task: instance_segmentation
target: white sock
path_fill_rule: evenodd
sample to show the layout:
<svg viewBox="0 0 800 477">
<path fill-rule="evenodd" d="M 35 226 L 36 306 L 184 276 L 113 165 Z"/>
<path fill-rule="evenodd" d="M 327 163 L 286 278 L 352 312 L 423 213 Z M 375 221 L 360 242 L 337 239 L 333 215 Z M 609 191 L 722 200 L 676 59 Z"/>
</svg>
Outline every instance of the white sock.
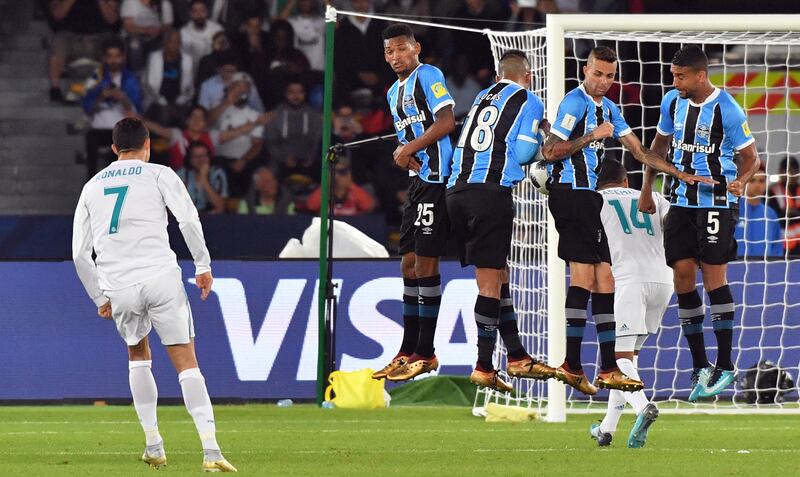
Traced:
<svg viewBox="0 0 800 477">
<path fill-rule="evenodd" d="M 156 384 L 151 369 L 151 360 L 145 361 L 129 361 L 129 382 L 135 408 L 146 438 L 146 446 L 152 446 L 161 443 L 163 438 L 159 435 L 157 420 L 157 402 L 158 394 Z"/>
<path fill-rule="evenodd" d="M 215 423 L 212 405 L 207 390 L 203 376 L 198 368 L 193 368 L 182 371 L 179 375 L 179 379 L 186 408 L 193 419 L 204 450 L 220 450 L 215 437 Z"/>
<path fill-rule="evenodd" d="M 628 392 L 622 393 L 625 399 L 633 408 L 637 416 L 646 407 L 649 402 L 643 391 L 641 390 L 634 392 Z M 628 359 L 617 359 L 618 368 L 629 377 L 638 380 L 640 379 L 636 367 L 632 361 Z M 638 359 L 634 356 L 634 360 L 638 361 Z"/>
<path fill-rule="evenodd" d="M 619 421 L 624 409 L 626 400 L 625 399 L 622 392 L 618 390 L 611 390 L 609 394 L 607 414 L 606 414 L 600 425 L 600 431 L 613 434 L 616 430 Z"/>
</svg>

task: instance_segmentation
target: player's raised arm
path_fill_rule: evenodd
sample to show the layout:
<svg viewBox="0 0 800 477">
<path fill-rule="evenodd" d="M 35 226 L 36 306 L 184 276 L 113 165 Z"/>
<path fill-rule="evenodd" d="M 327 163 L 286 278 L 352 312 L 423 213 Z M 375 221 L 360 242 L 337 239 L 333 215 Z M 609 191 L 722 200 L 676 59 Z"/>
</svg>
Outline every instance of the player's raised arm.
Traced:
<svg viewBox="0 0 800 477">
<path fill-rule="evenodd" d="M 624 147 L 629 150 L 638 161 L 657 171 L 666 173 L 690 185 L 699 182 L 709 184 L 716 184 L 719 183 L 710 177 L 699 176 L 686 173 L 677 169 L 674 165 L 666 161 L 664 157 L 657 154 L 650 149 L 644 146 L 635 134 L 629 134 L 618 138 Z"/>
<path fill-rule="evenodd" d="M 602 140 L 613 135 L 614 131 L 614 125 L 606 122 L 589 132 L 575 139 L 569 140 L 578 122 L 578 118 L 582 117 L 584 106 L 580 102 L 571 97 L 567 97 L 561 103 L 555 120 L 551 126 L 549 134 L 542 151 L 544 159 L 548 162 L 556 162 L 570 157 L 577 152 L 586 148 L 594 141 Z"/>
<path fill-rule="evenodd" d="M 86 206 L 84 193 L 82 193 L 79 199 L 74 216 L 73 227 L 72 252 L 73 261 L 78 275 L 82 283 L 88 294 L 98 308 L 103 307 L 109 300 L 103 293 L 99 287 L 97 271 L 95 263 L 92 259 L 93 241 L 91 225 L 88 210 Z"/>
<path fill-rule="evenodd" d="M 192 255 L 196 269 L 197 285 L 202 291 L 201 298 L 205 299 L 210 291 L 211 281 L 210 255 L 205 243 L 202 228 L 197 210 L 192 201 L 185 186 L 175 172 L 170 169 L 165 168 L 158 178 L 158 186 L 167 207 L 179 223 L 179 227 L 189 250 Z M 200 276 L 204 276 L 201 281 Z"/>
</svg>

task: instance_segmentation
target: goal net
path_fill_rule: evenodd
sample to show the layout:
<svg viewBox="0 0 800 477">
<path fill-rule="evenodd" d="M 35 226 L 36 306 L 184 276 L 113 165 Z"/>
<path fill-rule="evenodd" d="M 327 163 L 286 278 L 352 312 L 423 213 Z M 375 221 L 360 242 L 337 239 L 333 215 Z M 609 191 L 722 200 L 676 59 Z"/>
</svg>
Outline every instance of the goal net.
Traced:
<svg viewBox="0 0 800 477">
<path fill-rule="evenodd" d="M 781 184 L 797 172 L 783 161 L 788 156 L 800 156 L 800 19 L 770 16 L 759 18 L 721 15 L 712 17 L 624 16 L 550 15 L 546 28 L 520 33 L 487 32 L 496 61 L 506 49 L 521 49 L 529 54 L 534 76 L 533 90 L 546 102 L 547 117 L 554 118 L 561 97 L 582 81 L 581 68 L 590 48 L 599 45 L 611 46 L 620 58 L 618 80 L 608 95 L 620 106 L 624 117 L 646 146 L 654 139 L 661 97 L 671 88 L 670 64 L 673 53 L 687 42 L 701 45 L 712 63 L 709 73 L 711 83 L 730 92 L 744 108 L 769 178 L 766 191 L 757 198 L 780 205 L 794 202 Z M 796 382 L 800 368 L 800 262 L 784 256 L 785 247 L 797 247 L 792 240 L 792 211 L 779 211 L 784 227 L 777 238 L 751 233 L 739 240 L 739 254 L 748 257 L 729 265 L 728 278 L 736 301 L 734 351 L 738 382 L 715 400 L 691 405 L 685 401 L 690 391 L 691 357 L 680 329 L 675 298 L 666 313 L 659 333 L 649 339 L 640 356 L 639 367 L 647 395 L 659 403 L 661 410 L 735 412 L 800 410 Z M 547 220 L 546 201 L 526 179 L 515 191 L 517 213 L 510 265 L 513 297 L 526 347 L 534 356 L 548 357 L 551 365 L 559 365 L 564 358 L 564 262 L 554 257 L 557 237 Z M 565 412 L 589 412 L 605 410 L 607 391 L 591 398 L 551 380 L 548 384 L 514 379 L 515 395 L 480 389 L 475 405 L 475 414 L 490 401 L 535 408 L 547 413 L 548 420 L 561 421 Z M 582 351 L 585 369 L 590 378 L 596 374 L 599 352 L 593 326 L 588 325 Z M 631 186 L 639 188 L 643 168 L 616 144 L 607 144 L 606 157 L 617 157 L 628 167 Z M 753 231 L 777 220 L 763 213 L 746 215 L 742 209 L 740 226 Z M 710 318 L 705 320 L 706 341 L 712 363 L 716 341 L 711 334 Z M 502 370 L 505 365 L 505 352 L 500 345 L 496 358 Z M 676 24 L 686 31 L 669 31 Z M 641 31 L 627 31 L 632 24 Z M 704 302 L 708 311 L 708 298 L 703 292 Z M 781 368 L 777 372 L 766 360 Z"/>
</svg>

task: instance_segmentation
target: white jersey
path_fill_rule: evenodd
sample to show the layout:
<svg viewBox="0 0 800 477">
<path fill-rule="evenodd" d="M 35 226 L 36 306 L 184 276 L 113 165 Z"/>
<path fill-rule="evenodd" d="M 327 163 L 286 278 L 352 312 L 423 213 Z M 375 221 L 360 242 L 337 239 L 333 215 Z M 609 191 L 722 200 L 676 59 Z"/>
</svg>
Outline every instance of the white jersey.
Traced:
<svg viewBox="0 0 800 477">
<path fill-rule="evenodd" d="M 640 191 L 628 188 L 610 188 L 599 191 L 604 200 L 601 217 L 608 240 L 612 263 L 612 271 L 616 284 L 620 285 L 632 283 L 656 283 L 673 284 L 672 270 L 666 265 L 663 237 L 663 222 L 669 208 L 669 203 L 661 194 L 653 192 L 653 196 L 656 206 L 656 212 L 652 215 L 639 212 L 637 208 Z"/>
<path fill-rule="evenodd" d="M 178 267 L 175 253 L 170 249 L 167 231 L 167 207 L 179 223 L 180 230 L 193 257 L 197 275 L 210 271 L 210 256 L 205 244 L 198 213 L 182 181 L 171 168 L 136 160 L 117 160 L 95 175 L 84 186 L 74 215 L 72 249 L 74 263 L 78 274 L 89 295 L 99 307 L 108 300 L 102 291 L 123 289 Z M 92 248 L 97 258 L 92 262 Z"/>
</svg>

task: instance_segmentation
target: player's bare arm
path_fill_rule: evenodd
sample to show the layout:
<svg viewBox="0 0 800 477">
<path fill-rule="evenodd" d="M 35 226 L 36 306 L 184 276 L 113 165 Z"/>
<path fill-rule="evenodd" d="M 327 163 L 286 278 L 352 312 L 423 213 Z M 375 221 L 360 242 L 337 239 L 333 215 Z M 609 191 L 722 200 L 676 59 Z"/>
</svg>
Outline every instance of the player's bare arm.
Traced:
<svg viewBox="0 0 800 477">
<path fill-rule="evenodd" d="M 644 213 L 653 214 L 656 212 L 656 205 L 652 195 L 652 185 L 655 179 L 657 171 L 650 166 L 646 166 L 645 169 L 643 182 L 638 203 L 638 210 Z M 651 144 L 650 150 L 659 157 L 666 159 L 669 150 L 669 146 L 671 135 L 664 135 L 657 133 Z"/>
<path fill-rule="evenodd" d="M 738 168 L 742 172 L 735 180 L 728 184 L 727 191 L 738 197 L 742 196 L 745 190 L 745 186 L 748 182 L 759 169 L 761 164 L 756 147 L 754 142 L 748 146 L 742 149 L 739 153 L 741 159 L 741 163 Z"/>
<path fill-rule="evenodd" d="M 550 133 L 542 151 L 543 156 L 547 162 L 556 162 L 567 158 L 579 151 L 587 147 L 591 142 L 604 139 L 613 135 L 614 128 L 612 123 L 603 123 L 592 131 L 579 138 L 570 141 L 566 141 L 554 134 Z"/>
<path fill-rule="evenodd" d="M 436 118 L 431 126 L 419 137 L 405 144 L 398 146 L 393 154 L 395 162 L 399 167 L 415 171 L 420 171 L 420 165 L 414 157 L 414 154 L 437 142 L 443 137 L 449 135 L 455 128 L 455 120 L 452 106 L 445 106 L 436 113 Z"/>
<path fill-rule="evenodd" d="M 660 172 L 666 173 L 692 186 L 696 182 L 704 183 L 713 185 L 719 183 L 709 177 L 700 176 L 689 174 L 679 170 L 664 158 L 643 145 L 636 135 L 631 133 L 621 137 L 619 139 L 623 146 L 631 152 L 638 161 Z"/>
<path fill-rule="evenodd" d="M 211 272 L 205 272 L 195 277 L 196 282 L 196 286 L 200 289 L 201 293 L 201 300 L 206 300 L 210 293 L 212 286 L 213 282 L 213 278 Z"/>
</svg>

